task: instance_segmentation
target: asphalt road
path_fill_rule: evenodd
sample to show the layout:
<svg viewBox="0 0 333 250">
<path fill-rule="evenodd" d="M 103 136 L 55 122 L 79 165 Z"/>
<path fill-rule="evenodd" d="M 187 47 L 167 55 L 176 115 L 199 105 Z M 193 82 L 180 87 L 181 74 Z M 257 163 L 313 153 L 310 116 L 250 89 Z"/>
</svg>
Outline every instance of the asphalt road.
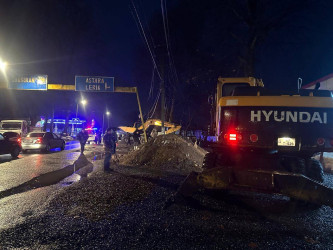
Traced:
<svg viewBox="0 0 333 250">
<path fill-rule="evenodd" d="M 78 151 L 80 144 L 76 141 L 71 141 L 66 143 L 65 151 L 60 151 L 60 149 L 54 149 L 49 153 L 47 154 L 36 151 L 28 151 L 28 153 L 24 154 L 21 153 L 17 159 L 12 159 L 11 155 L 0 155 L 0 192 L 17 186 L 23 183 L 32 179 L 37 176 L 65 167 L 73 163 L 78 157 L 80 153 Z"/>
<path fill-rule="evenodd" d="M 15 191 L 12 195 L 10 193 L 6 195 L 6 198 L 1 197 L 0 202 L 0 230 L 8 227 L 12 227 L 24 221 L 26 216 L 34 214 L 37 216 L 44 207 L 49 199 L 64 185 L 61 181 L 56 185 L 45 185 L 45 187 L 36 189 L 33 186 L 29 185 L 36 177 L 62 169 L 72 164 L 77 160 L 80 154 L 79 150 L 80 144 L 76 141 L 66 142 L 66 146 L 64 152 L 56 148 L 47 154 L 31 151 L 25 154 L 21 153 L 17 159 L 12 159 L 11 155 L 0 155 L 0 195 L 6 193 L 6 190 L 11 190 Z M 72 181 L 77 181 L 79 177 L 75 174 L 69 178 Z M 20 186 L 24 187 L 18 190 L 14 188 Z"/>
<path fill-rule="evenodd" d="M 94 172 L 87 178 L 75 174 L 63 180 L 57 184 L 20 193 L 0 199 L 0 248 L 49 249 L 197 249 L 333 249 L 333 209 L 325 206 L 319 209 L 312 209 L 305 206 L 298 206 L 286 197 L 245 193 L 197 193 L 191 200 L 173 204 L 167 209 L 163 209 L 168 197 L 174 193 L 184 176 L 141 168 L 134 168 L 114 165 L 114 172 L 110 174 L 103 173 L 101 156 L 87 157 L 93 164 Z M 50 154 L 59 164 L 72 150 Z M 333 175 L 325 175 L 325 184 L 333 188 Z M 33 155 L 22 156 L 27 159 Z M 76 184 L 68 185 L 80 179 Z"/>
</svg>

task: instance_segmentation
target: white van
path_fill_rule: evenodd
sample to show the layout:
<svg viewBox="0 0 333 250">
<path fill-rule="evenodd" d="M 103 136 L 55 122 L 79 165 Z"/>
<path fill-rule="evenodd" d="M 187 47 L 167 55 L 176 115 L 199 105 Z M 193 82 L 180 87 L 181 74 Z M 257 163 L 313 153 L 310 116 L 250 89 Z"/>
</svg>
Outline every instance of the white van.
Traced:
<svg viewBox="0 0 333 250">
<path fill-rule="evenodd" d="M 28 134 L 28 124 L 26 120 L 2 120 L 0 123 L 0 133 L 11 132 L 15 132 L 21 135 L 22 138 Z"/>
</svg>

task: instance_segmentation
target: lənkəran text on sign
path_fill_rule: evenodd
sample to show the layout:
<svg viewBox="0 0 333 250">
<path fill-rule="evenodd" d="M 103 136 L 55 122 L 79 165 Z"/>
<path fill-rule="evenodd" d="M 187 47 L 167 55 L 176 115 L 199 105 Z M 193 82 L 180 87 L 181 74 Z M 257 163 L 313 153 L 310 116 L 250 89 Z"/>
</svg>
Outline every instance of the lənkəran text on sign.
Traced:
<svg viewBox="0 0 333 250">
<path fill-rule="evenodd" d="M 75 90 L 77 91 L 98 92 L 113 92 L 114 90 L 114 77 L 93 76 L 75 76 Z"/>
<path fill-rule="evenodd" d="M 13 78 L 8 84 L 8 88 L 10 89 L 23 90 L 47 90 L 47 80 L 48 76 L 46 75 L 33 75 L 31 76 L 22 76 Z"/>
</svg>

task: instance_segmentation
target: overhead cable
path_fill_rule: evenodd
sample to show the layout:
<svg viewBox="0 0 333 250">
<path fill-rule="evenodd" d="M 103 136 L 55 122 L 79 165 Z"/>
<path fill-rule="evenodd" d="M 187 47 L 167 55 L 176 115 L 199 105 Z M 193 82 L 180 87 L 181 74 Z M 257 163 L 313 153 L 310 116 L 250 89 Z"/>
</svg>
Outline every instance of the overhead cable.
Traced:
<svg viewBox="0 0 333 250">
<path fill-rule="evenodd" d="M 132 0 L 132 4 L 138 20 L 141 28 L 141 30 L 144 36 L 145 40 L 145 41 L 149 50 L 153 63 L 153 64 L 156 69 L 156 71 L 161 81 L 162 79 L 161 75 L 157 67 L 157 65 L 151 49 L 146 35 L 143 27 L 139 16 L 135 5 L 133 0 Z"/>
<path fill-rule="evenodd" d="M 149 95 L 148 99 L 150 99 L 153 94 L 154 90 L 154 83 L 155 73 L 154 75 L 155 71 L 155 68 L 153 68 L 152 75 L 151 83 L 150 88 Z"/>
<path fill-rule="evenodd" d="M 162 0 L 161 1 L 161 7 L 163 24 L 167 50 L 169 61 L 169 68 L 170 66 L 171 76 L 172 76 L 174 81 L 176 82 L 180 81 L 178 79 L 177 71 L 176 70 L 172 56 L 171 49 L 170 41 L 169 36 L 170 38 L 168 19 L 167 12 L 166 1 Z"/>
</svg>

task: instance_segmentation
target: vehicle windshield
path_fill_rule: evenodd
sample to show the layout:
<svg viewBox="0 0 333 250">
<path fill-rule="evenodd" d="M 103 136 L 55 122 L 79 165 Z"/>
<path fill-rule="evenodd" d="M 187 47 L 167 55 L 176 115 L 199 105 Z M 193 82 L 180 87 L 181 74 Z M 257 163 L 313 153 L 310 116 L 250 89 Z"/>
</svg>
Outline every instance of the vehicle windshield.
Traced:
<svg viewBox="0 0 333 250">
<path fill-rule="evenodd" d="M 1 128 L 5 130 L 14 129 L 21 129 L 21 127 L 22 123 L 16 122 L 18 123 L 3 123 L 1 124 Z"/>
<path fill-rule="evenodd" d="M 43 137 L 45 133 L 31 133 L 26 137 Z"/>
</svg>

